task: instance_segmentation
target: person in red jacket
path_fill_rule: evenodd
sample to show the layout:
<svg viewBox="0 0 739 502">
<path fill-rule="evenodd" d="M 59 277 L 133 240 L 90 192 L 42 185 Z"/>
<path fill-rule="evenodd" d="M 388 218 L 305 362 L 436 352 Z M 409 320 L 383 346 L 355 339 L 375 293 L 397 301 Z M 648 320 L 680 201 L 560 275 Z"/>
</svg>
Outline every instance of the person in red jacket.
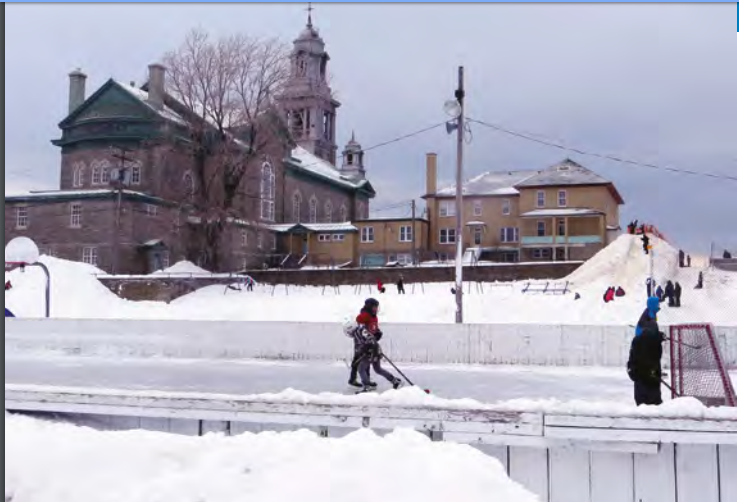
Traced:
<svg viewBox="0 0 739 502">
<path fill-rule="evenodd" d="M 369 374 L 370 367 L 379 375 L 385 377 L 396 389 L 401 385 L 401 380 L 383 368 L 381 364 L 382 351 L 379 342 L 383 334 L 379 327 L 378 313 L 379 303 L 375 298 L 368 298 L 356 319 L 359 328 L 354 333 L 355 345 L 355 355 L 351 366 L 350 385 L 357 386 L 356 377 L 358 372 L 361 379 L 361 385 L 364 391 L 372 390 L 378 385 L 371 381 Z"/>
</svg>

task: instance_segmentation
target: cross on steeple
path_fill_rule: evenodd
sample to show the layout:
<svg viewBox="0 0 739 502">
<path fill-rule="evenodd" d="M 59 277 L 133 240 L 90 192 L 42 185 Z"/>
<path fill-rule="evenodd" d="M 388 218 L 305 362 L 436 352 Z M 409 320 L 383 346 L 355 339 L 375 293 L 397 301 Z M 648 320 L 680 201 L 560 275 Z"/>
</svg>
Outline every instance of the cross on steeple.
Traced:
<svg viewBox="0 0 739 502">
<path fill-rule="evenodd" d="M 307 27 L 312 28 L 312 12 L 314 9 L 311 2 L 308 2 L 307 13 L 308 11 L 308 16 Z"/>
</svg>

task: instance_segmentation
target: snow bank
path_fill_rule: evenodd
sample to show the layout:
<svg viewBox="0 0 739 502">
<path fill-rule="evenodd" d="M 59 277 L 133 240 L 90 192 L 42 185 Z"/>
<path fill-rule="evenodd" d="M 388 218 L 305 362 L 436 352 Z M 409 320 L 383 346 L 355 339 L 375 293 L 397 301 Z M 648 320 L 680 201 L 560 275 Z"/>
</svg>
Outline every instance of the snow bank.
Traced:
<svg viewBox="0 0 739 502">
<path fill-rule="evenodd" d="M 311 432 L 246 434 L 230 437 L 219 435 L 192 437 L 142 431 L 104 432 L 63 424 L 56 424 L 5 414 L 5 497 L 20 502 L 43 502 L 67 500 L 78 502 L 230 502 L 248 500 L 263 502 L 376 502 L 447 502 L 455 499 L 470 502 L 535 502 L 537 498 L 509 479 L 501 462 L 470 447 L 444 442 L 436 443 L 419 433 L 408 430 L 398 430 L 382 438 L 368 430 L 360 430 L 340 439 L 322 438 Z"/>
<path fill-rule="evenodd" d="M 289 388 L 281 392 L 245 395 L 144 390 L 95 389 L 36 385 L 8 384 L 5 392 L 33 392 L 106 397 L 105 396 L 226 401 L 234 404 L 250 402 L 259 403 L 329 406 L 384 407 L 396 407 L 453 410 L 515 411 L 559 415 L 618 418 L 653 418 L 737 420 L 737 407 L 707 407 L 695 398 L 688 397 L 671 400 L 660 406 L 636 405 L 609 401 L 593 401 L 546 399 L 517 399 L 486 403 L 471 399 L 448 399 L 429 394 L 417 387 L 408 387 L 383 392 L 348 395 L 328 392 L 313 394 Z"/>
<path fill-rule="evenodd" d="M 180 261 L 168 268 L 154 272 L 152 275 L 210 275 L 210 272 L 196 265 L 189 261 Z"/>
<path fill-rule="evenodd" d="M 53 287 L 52 316 L 68 318 L 103 318 L 262 321 L 340 322 L 347 316 L 355 315 L 367 296 L 376 295 L 381 302 L 381 322 L 450 324 L 454 322 L 456 306 L 451 291 L 452 283 L 406 285 L 406 295 L 398 295 L 391 286 L 384 295 L 378 295 L 376 288 L 364 287 L 359 291 L 353 286 L 343 286 L 338 289 L 318 287 L 272 287 L 262 284 L 252 292 L 224 292 L 224 286 L 205 287 L 170 304 L 126 302 L 107 292 L 91 275 L 90 267 L 45 257 L 41 259 L 51 268 Z M 565 295 L 545 295 L 538 293 L 523 293 L 526 282 L 483 284 L 482 292 L 476 285 L 465 284 L 465 322 L 482 324 L 619 325 L 634 324 L 644 308 L 646 293 L 645 281 L 649 270 L 649 257 L 643 254 L 638 236 L 623 235 L 569 276 L 571 292 Z M 664 241 L 653 238 L 656 278 L 662 283 L 668 279 L 677 280 L 683 285 L 682 308 L 663 308 L 659 319 L 662 324 L 709 322 L 723 326 L 737 326 L 737 273 L 713 270 L 704 273 L 704 289 L 695 290 L 698 268 L 677 268 L 677 251 Z M 14 289 L 6 293 L 6 305 L 21 317 L 43 317 L 43 276 L 40 271 L 28 270 L 24 276 L 15 271 L 5 276 L 13 279 Z M 627 294 L 606 305 L 601 298 L 608 286 L 622 286 Z M 164 273 L 208 273 L 190 264 L 179 263 Z M 573 299 L 576 291 L 581 299 Z"/>
</svg>

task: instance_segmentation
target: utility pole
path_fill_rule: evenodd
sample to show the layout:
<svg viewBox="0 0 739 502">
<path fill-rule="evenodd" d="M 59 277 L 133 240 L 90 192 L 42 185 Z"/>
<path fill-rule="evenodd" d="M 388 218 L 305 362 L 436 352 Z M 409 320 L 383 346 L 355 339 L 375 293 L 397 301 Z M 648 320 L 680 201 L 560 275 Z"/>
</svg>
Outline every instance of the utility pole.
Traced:
<svg viewBox="0 0 739 502">
<path fill-rule="evenodd" d="M 126 155 L 133 150 L 121 147 L 117 149 L 117 153 L 112 153 L 112 156 L 120 161 L 120 166 L 115 180 L 111 180 L 116 188 L 117 192 L 117 198 L 115 220 L 115 229 L 113 239 L 112 274 L 115 275 L 118 273 L 120 261 L 120 238 L 121 230 L 122 198 L 126 169 L 126 162 L 132 159 Z"/>
<path fill-rule="evenodd" d="M 416 217 L 416 202 L 414 198 L 411 202 L 411 214 L 412 212 L 411 218 L 412 226 L 411 224 L 412 247 L 412 264 L 414 267 L 417 263 L 416 254 L 417 245 L 416 244 L 416 227 L 415 223 Z"/>
<path fill-rule="evenodd" d="M 456 178 L 456 245 L 457 243 L 455 281 L 456 311 L 455 322 L 459 324 L 463 323 L 463 236 L 462 232 L 463 226 L 463 167 L 464 121 L 464 99 L 465 95 L 464 86 L 464 67 L 460 66 L 458 69 L 458 88 L 455 93 L 455 97 L 459 104 L 460 110 L 457 120 L 457 155 Z"/>
</svg>

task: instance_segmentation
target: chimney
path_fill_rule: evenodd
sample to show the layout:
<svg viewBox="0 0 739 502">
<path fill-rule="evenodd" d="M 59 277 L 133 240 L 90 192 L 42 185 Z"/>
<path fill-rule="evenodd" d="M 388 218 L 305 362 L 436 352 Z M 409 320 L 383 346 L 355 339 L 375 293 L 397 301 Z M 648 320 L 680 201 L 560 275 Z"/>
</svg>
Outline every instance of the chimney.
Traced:
<svg viewBox="0 0 739 502">
<path fill-rule="evenodd" d="M 85 100 L 85 89 L 87 76 L 79 69 L 77 69 L 69 74 L 69 112 L 70 114 L 80 106 Z"/>
<path fill-rule="evenodd" d="M 426 195 L 434 195 L 437 191 L 437 153 L 427 153 L 426 158 Z"/>
<path fill-rule="evenodd" d="M 165 67 L 157 62 L 153 64 L 149 65 L 148 98 L 148 102 L 157 109 L 161 109 L 164 105 L 165 83 Z"/>
</svg>

